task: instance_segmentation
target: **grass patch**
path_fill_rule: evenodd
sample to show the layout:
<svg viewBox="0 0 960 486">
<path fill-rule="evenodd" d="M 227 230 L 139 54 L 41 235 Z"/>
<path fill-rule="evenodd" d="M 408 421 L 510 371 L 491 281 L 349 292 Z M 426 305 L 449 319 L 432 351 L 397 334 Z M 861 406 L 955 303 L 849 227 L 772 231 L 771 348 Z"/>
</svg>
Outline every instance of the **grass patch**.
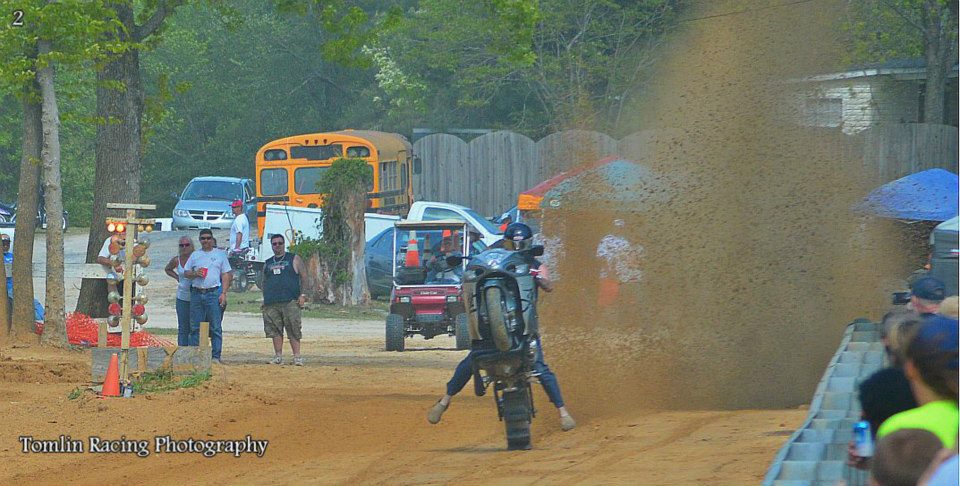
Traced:
<svg viewBox="0 0 960 486">
<path fill-rule="evenodd" d="M 197 386 L 211 378 L 210 372 L 195 372 L 189 375 L 181 376 L 175 375 L 172 370 L 156 370 L 158 371 L 144 373 L 132 382 L 134 394 L 142 394 L 166 392 L 182 388 L 191 388 Z"/>
<path fill-rule="evenodd" d="M 341 306 L 322 304 L 308 303 L 302 314 L 304 318 L 317 318 L 351 320 L 382 320 L 389 312 L 389 303 L 385 301 L 372 300 L 369 304 L 362 306 Z M 233 292 L 229 294 L 227 311 L 261 314 L 262 293 L 257 290 L 240 293 Z"/>
<path fill-rule="evenodd" d="M 83 396 L 82 395 L 84 391 L 81 387 L 75 387 L 68 395 L 68 399 L 71 400 L 75 400 L 81 396 Z"/>
</svg>

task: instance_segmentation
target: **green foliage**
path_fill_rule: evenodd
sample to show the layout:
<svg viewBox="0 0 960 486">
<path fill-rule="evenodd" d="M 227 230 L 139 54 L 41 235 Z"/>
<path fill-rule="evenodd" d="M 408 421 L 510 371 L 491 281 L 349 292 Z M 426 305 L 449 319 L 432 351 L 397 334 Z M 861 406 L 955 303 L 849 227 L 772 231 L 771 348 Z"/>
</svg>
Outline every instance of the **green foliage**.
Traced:
<svg viewBox="0 0 960 486">
<path fill-rule="evenodd" d="M 955 14 L 951 14 L 949 5 L 957 0 L 861 0 L 849 3 L 848 17 L 843 27 L 850 40 L 851 49 L 847 54 L 847 62 L 856 64 L 922 57 L 924 53 L 924 21 L 927 16 L 940 17 L 940 22 L 944 29 L 948 30 L 948 38 L 954 45 L 957 41 L 957 27 Z"/>
<path fill-rule="evenodd" d="M 75 400 L 79 398 L 79 397 L 83 395 L 84 389 L 80 387 L 75 387 L 68 395 L 68 399 L 71 400 Z"/>
<path fill-rule="evenodd" d="M 191 388 L 199 385 L 211 378 L 211 372 L 195 372 L 191 374 L 183 376 L 175 375 L 172 370 L 166 369 L 160 369 L 156 371 L 144 373 L 132 383 L 134 394 L 140 394 L 165 392 L 183 388 Z"/>
</svg>

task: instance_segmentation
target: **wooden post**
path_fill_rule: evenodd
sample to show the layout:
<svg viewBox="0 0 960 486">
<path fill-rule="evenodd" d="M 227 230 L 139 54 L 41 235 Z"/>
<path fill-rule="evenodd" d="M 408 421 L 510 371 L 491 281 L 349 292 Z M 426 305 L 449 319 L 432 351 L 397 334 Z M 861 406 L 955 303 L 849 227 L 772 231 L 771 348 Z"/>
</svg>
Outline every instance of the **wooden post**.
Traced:
<svg viewBox="0 0 960 486">
<path fill-rule="evenodd" d="M 6 284 L 6 279 L 7 275 L 5 262 L 0 265 L 2 268 L 2 273 L 0 273 L 0 283 L 2 283 L 2 296 L 0 296 L 0 326 L 2 326 L 2 330 L 0 330 L 0 335 L 6 336 L 11 330 L 11 310 L 8 300 Z"/>
<path fill-rule="evenodd" d="M 108 326 L 107 322 L 103 321 L 99 323 L 98 340 L 98 348 L 105 348 L 107 345 L 108 330 Z"/>
<path fill-rule="evenodd" d="M 200 328 L 199 335 L 200 333 L 199 342 L 199 347 L 204 348 L 210 348 L 209 327 L 209 322 L 200 322 Z"/>
</svg>

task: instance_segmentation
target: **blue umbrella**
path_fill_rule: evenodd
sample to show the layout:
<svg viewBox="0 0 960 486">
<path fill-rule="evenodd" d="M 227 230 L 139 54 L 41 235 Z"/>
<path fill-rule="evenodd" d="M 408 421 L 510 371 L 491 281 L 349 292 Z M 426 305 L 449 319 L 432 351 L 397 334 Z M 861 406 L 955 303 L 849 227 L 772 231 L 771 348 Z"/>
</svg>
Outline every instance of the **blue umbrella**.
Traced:
<svg viewBox="0 0 960 486">
<path fill-rule="evenodd" d="M 885 184 L 874 190 L 853 207 L 853 211 L 889 218 L 912 220 L 945 221 L 958 215 L 958 187 L 960 187 L 960 180 L 956 174 L 943 169 L 935 168 L 912 174 Z"/>
</svg>

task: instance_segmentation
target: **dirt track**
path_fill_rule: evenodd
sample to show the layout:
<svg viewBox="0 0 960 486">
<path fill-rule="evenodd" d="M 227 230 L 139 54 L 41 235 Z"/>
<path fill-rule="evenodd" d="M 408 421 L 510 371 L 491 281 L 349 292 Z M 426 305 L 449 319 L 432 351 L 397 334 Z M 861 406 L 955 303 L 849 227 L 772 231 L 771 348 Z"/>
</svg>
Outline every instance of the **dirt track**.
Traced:
<svg viewBox="0 0 960 486">
<path fill-rule="evenodd" d="M 0 484 L 100 484 L 134 480 L 166 484 L 235 483 L 250 484 L 447 484 L 454 481 L 463 484 L 751 484 L 759 482 L 779 446 L 803 420 L 804 410 L 647 412 L 638 411 L 594 417 L 576 403 L 568 403 L 580 422 L 574 432 L 561 432 L 554 412 L 539 387 L 535 397 L 540 412 L 534 423 L 534 451 L 504 452 L 504 435 L 490 397 L 458 396 L 439 426 L 430 426 L 423 417 L 463 352 L 452 351 L 452 338 L 409 342 L 414 352 L 385 353 L 379 336 L 330 340 L 305 339 L 306 368 L 267 366 L 269 343 L 263 338 L 231 334 L 226 337 L 225 365 L 216 369 L 214 378 L 202 388 L 128 399 L 99 400 L 88 394 L 77 400 L 66 399 L 73 387 L 89 384 L 89 353 L 33 348 L 6 350 L 0 363 L 0 377 L 5 393 L 0 409 L 5 425 L 0 431 Z M 89 438 L 150 440 L 157 435 L 170 435 L 177 439 L 242 439 L 248 435 L 271 441 L 265 455 L 203 457 L 198 454 L 154 454 L 142 459 L 130 454 L 23 454 L 19 435 L 52 440 L 64 434 L 86 442 Z"/>
</svg>

